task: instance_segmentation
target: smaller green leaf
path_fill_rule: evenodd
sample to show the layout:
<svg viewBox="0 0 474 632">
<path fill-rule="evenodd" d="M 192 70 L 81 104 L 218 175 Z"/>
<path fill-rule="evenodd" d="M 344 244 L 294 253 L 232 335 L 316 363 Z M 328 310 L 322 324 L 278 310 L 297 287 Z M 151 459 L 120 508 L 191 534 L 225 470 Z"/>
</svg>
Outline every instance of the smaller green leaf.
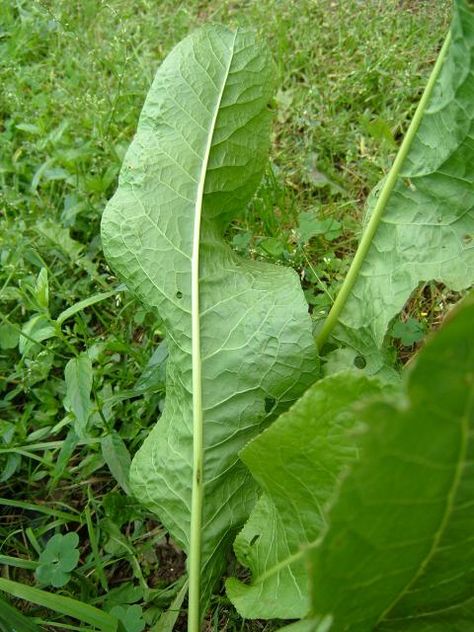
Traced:
<svg viewBox="0 0 474 632">
<path fill-rule="evenodd" d="M 142 587 L 135 585 L 131 582 L 127 582 L 120 585 L 116 588 L 110 589 L 107 593 L 105 600 L 104 606 L 107 611 L 110 611 L 114 606 L 128 604 L 132 604 L 143 600 L 144 596 L 144 591 Z"/>
<path fill-rule="evenodd" d="M 175 597 L 167 610 L 163 612 L 156 623 L 149 632 L 173 632 L 175 625 L 180 613 L 184 599 L 188 591 L 188 581 L 186 580 Z"/>
<path fill-rule="evenodd" d="M 65 407 L 73 413 L 77 421 L 75 430 L 79 437 L 83 436 L 86 428 L 90 413 L 91 408 L 90 393 L 91 395 L 93 376 L 91 359 L 85 354 L 81 354 L 80 356 L 70 359 L 65 368 L 66 395 L 65 402 Z"/>
<path fill-rule="evenodd" d="M 305 182 L 314 187 L 319 189 L 327 187 L 333 195 L 344 192 L 343 188 L 328 175 L 318 164 L 318 156 L 315 152 L 309 153 L 309 155 L 304 166 L 303 177 Z"/>
<path fill-rule="evenodd" d="M 320 219 L 314 211 L 306 211 L 299 214 L 298 219 L 298 224 L 297 233 L 302 241 L 307 242 L 312 238 L 319 235 L 323 235 L 326 240 L 331 241 L 342 235 L 342 227 L 341 223 L 334 219 L 330 218 L 324 218 Z"/>
<path fill-rule="evenodd" d="M 37 314 L 23 325 L 22 332 L 19 342 L 19 351 L 24 356 L 30 355 L 39 348 L 38 344 L 56 335 L 56 332 L 54 327 L 47 317 L 42 314 Z"/>
<path fill-rule="evenodd" d="M 140 391 L 157 392 L 165 390 L 167 360 L 169 355 L 167 343 L 164 339 L 157 347 L 151 356 L 135 385 L 134 390 Z"/>
<path fill-rule="evenodd" d="M 49 303 L 49 289 L 48 274 L 47 269 L 43 267 L 40 271 L 37 278 L 35 286 L 35 295 L 38 305 L 48 311 Z"/>
<path fill-rule="evenodd" d="M 382 118 L 378 117 L 370 120 L 365 114 L 360 122 L 362 126 L 370 137 L 384 144 L 391 149 L 396 149 L 397 145 L 393 135 L 392 130 L 388 122 Z"/>
<path fill-rule="evenodd" d="M 246 231 L 245 232 L 241 232 L 235 235 L 232 240 L 232 246 L 239 252 L 247 252 L 251 242 L 252 238 L 252 234 Z"/>
<path fill-rule="evenodd" d="M 277 105 L 277 114 L 278 122 L 284 124 L 291 114 L 291 106 L 293 102 L 294 96 L 294 89 L 285 90 L 279 89 L 275 97 L 275 101 Z"/>
<path fill-rule="evenodd" d="M 15 124 L 16 129 L 30 133 L 35 135 L 39 135 L 42 134 L 42 130 L 36 125 L 34 124 L 24 123 L 20 123 L 16 125 Z"/>
<path fill-rule="evenodd" d="M 426 332 L 426 327 L 415 318 L 410 317 L 405 321 L 398 320 L 394 324 L 391 331 L 392 337 L 399 339 L 404 346 L 411 346 L 423 339 Z"/>
<path fill-rule="evenodd" d="M 70 184 L 74 184 L 74 180 L 71 175 L 68 171 L 60 167 L 51 167 L 53 168 L 48 168 L 44 170 L 43 175 L 43 179 L 46 181 L 50 181 L 65 180 Z"/>
<path fill-rule="evenodd" d="M 56 320 L 57 324 L 60 326 L 69 318 L 88 307 L 109 298 L 115 294 L 121 292 L 127 288 L 124 284 L 120 284 L 116 289 L 106 292 L 96 294 L 76 303 L 60 313 Z"/>
<path fill-rule="evenodd" d="M 118 433 L 115 431 L 101 439 L 101 444 L 102 454 L 107 465 L 111 473 L 122 488 L 126 494 L 130 494 L 129 483 L 129 475 L 131 458 L 123 440 Z"/>
<path fill-rule="evenodd" d="M 46 547 L 39 557 L 39 565 L 35 571 L 35 575 L 38 581 L 44 584 L 59 588 L 67 584 L 70 578 L 70 572 L 76 568 L 80 554 L 77 548 L 79 541 L 78 535 L 74 531 L 64 535 L 60 534 L 54 535 L 48 542 Z"/>
<path fill-rule="evenodd" d="M 76 261 L 79 257 L 84 248 L 84 246 L 70 237 L 70 234 L 68 229 L 62 227 L 51 220 L 46 220 L 36 223 L 36 229 L 40 235 L 46 238 L 63 253 L 67 255 L 72 261 Z"/>
<path fill-rule="evenodd" d="M 124 524 L 134 519 L 139 511 L 137 501 L 131 496 L 124 496 L 121 492 L 111 491 L 103 497 L 103 508 L 108 519 L 120 528 Z"/>
<path fill-rule="evenodd" d="M 13 349 L 17 346 L 19 341 L 20 333 L 17 327 L 9 323 L 6 323 L 0 326 L 0 348 L 3 350 Z"/>
<path fill-rule="evenodd" d="M 145 627 L 145 622 L 142 617 L 142 609 L 140 605 L 136 604 L 135 605 L 121 606 L 115 606 L 110 610 L 110 614 L 116 617 L 123 625 L 126 631 L 127 632 L 142 632 Z"/>
<path fill-rule="evenodd" d="M 280 239 L 273 237 L 269 237 L 259 242 L 258 247 L 271 256 L 276 258 L 281 256 L 285 249 L 284 245 Z"/>
<path fill-rule="evenodd" d="M 0 419 L 0 437 L 5 444 L 10 443 L 15 433 L 15 425 L 14 423 L 3 420 Z"/>
<path fill-rule="evenodd" d="M 69 582 L 70 574 L 63 572 L 60 568 L 56 568 L 50 564 L 42 564 L 36 569 L 35 574 L 37 581 L 44 585 L 49 585 L 57 588 L 64 587 Z"/>
<path fill-rule="evenodd" d="M 7 455 L 6 461 L 1 472 L 0 477 L 0 483 L 4 483 L 19 469 L 21 462 L 21 455 L 17 453 L 13 452 Z"/>
<path fill-rule="evenodd" d="M 61 222 L 65 228 L 69 228 L 74 226 L 76 219 L 77 215 L 86 209 L 87 209 L 87 205 L 85 201 L 79 201 L 78 197 L 74 194 L 70 194 L 65 196 L 64 201 L 64 206 L 60 216 Z"/>
<path fill-rule="evenodd" d="M 324 508 L 335 492 L 339 475 L 358 455 L 356 436 L 360 420 L 353 407 L 354 402 L 363 397 L 372 397 L 383 392 L 383 387 L 378 381 L 353 373 L 341 373 L 316 382 L 299 400 L 270 427 L 247 445 L 240 455 L 264 492 L 234 543 L 234 547 L 238 560 L 252 571 L 252 582 L 245 584 L 231 577 L 226 583 L 227 594 L 240 614 L 246 618 L 295 618 L 305 616 L 310 608 L 306 563 L 301 551 L 304 547 L 317 541 L 326 525 Z"/>
<path fill-rule="evenodd" d="M 79 441 L 78 437 L 73 429 L 71 429 L 64 440 L 55 461 L 54 468 L 54 472 L 51 477 L 51 484 L 54 486 L 63 474 L 72 455 Z"/>
</svg>

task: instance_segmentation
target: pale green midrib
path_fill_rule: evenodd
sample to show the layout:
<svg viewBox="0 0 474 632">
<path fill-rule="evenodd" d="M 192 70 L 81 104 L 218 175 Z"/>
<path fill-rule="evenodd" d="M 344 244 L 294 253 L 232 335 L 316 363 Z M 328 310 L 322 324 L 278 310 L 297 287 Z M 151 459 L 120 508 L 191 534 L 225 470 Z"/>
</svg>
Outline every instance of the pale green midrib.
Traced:
<svg viewBox="0 0 474 632">
<path fill-rule="evenodd" d="M 300 546 L 299 550 L 287 556 L 287 557 L 275 564 L 270 568 L 257 576 L 252 578 L 252 585 L 256 586 L 264 582 L 271 577 L 295 563 L 306 558 L 309 551 L 319 546 L 323 540 L 323 535 L 319 535 L 316 539 Z"/>
<path fill-rule="evenodd" d="M 307 548 L 305 547 L 290 555 L 273 566 L 255 578 L 254 578 L 252 583 L 256 585 L 260 584 L 264 582 L 268 579 L 281 571 L 286 569 L 296 562 L 297 562 L 305 557 L 307 553 Z M 316 541 L 309 546 L 316 546 Z M 319 538 L 318 541 L 319 544 Z"/>
<path fill-rule="evenodd" d="M 193 467 L 190 533 L 189 568 L 189 587 L 188 632 L 200 632 L 200 585 L 201 563 L 201 531 L 203 500 L 203 471 L 204 449 L 202 395 L 200 325 L 199 278 L 199 265 L 201 222 L 205 183 L 210 154 L 218 115 L 230 71 L 237 34 L 236 29 L 229 53 L 229 59 L 210 124 L 207 139 L 196 195 L 191 262 L 191 330 L 193 406 Z"/>
<path fill-rule="evenodd" d="M 437 531 L 434 536 L 432 546 L 426 556 L 420 564 L 418 570 L 412 578 L 392 602 L 384 611 L 377 620 L 376 625 L 382 622 L 399 601 L 404 597 L 423 574 L 437 551 L 441 540 L 448 525 L 449 520 L 455 504 L 455 498 L 460 485 L 466 461 L 469 439 L 469 413 L 474 403 L 474 388 L 471 388 L 469 395 L 467 399 L 466 408 L 461 419 L 461 442 L 458 461 L 455 469 L 453 481 L 449 492 L 447 496 L 446 508 Z"/>
<path fill-rule="evenodd" d="M 376 625 L 384 621 L 383 620 L 390 611 L 410 589 L 423 573 L 436 552 L 440 541 L 443 535 L 454 505 L 454 499 L 461 480 L 464 467 L 466 460 L 469 435 L 469 411 L 473 404 L 474 400 L 474 389 L 471 389 L 470 396 L 467 403 L 466 410 L 461 418 L 462 434 L 462 440 L 460 450 L 460 454 L 453 481 L 447 500 L 446 509 L 430 550 L 420 566 L 416 574 L 382 614 L 377 621 Z M 296 552 L 290 555 L 259 575 L 253 578 L 252 585 L 256 587 L 262 584 L 268 579 L 276 574 L 306 557 L 309 551 L 317 547 L 322 543 L 324 536 L 322 534 L 314 540 L 308 543 Z"/>
<path fill-rule="evenodd" d="M 355 255 L 348 272 L 320 332 L 316 338 L 316 343 L 319 349 L 323 346 L 336 325 L 357 280 L 361 268 L 372 244 L 373 239 L 383 216 L 387 204 L 400 174 L 401 169 L 411 147 L 414 138 L 417 132 L 436 81 L 439 75 L 445 59 L 447 51 L 451 42 L 451 30 L 447 35 L 429 79 L 406 134 L 383 186 L 375 206 L 363 234 Z"/>
</svg>

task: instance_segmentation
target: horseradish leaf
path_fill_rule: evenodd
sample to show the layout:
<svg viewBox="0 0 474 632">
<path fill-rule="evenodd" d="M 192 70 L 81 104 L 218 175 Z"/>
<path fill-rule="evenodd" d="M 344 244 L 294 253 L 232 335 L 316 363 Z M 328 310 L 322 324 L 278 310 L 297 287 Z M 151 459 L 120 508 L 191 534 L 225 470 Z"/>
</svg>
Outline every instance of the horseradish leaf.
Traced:
<svg viewBox="0 0 474 632">
<path fill-rule="evenodd" d="M 343 482 L 337 498 L 327 517 L 329 527 L 321 544 L 310 554 L 313 609 L 318 616 L 331 614 L 334 622 L 330 632 L 378 630 L 385 632 L 471 630 L 474 617 L 474 599 L 472 593 L 474 577 L 474 549 L 471 544 L 474 525 L 473 481 L 474 475 L 474 295 L 470 296 L 422 351 L 408 376 L 404 397 L 370 404 L 360 413 L 369 429 L 360 442 L 361 456 Z"/>
<path fill-rule="evenodd" d="M 243 450 L 241 457 L 265 493 L 257 504 L 244 528 L 235 541 L 234 548 L 239 561 L 251 570 L 252 580 L 249 585 L 231 578 L 227 582 L 227 593 L 240 614 L 246 618 L 294 618 L 306 616 L 310 607 L 310 600 L 306 562 L 301 549 L 319 538 L 326 524 L 324 509 L 332 499 L 341 473 L 357 456 L 357 442 L 354 435 L 359 418 L 352 405 L 362 398 L 381 393 L 381 385 L 376 381 L 351 373 L 340 373 L 319 381 L 287 412 Z"/>
<path fill-rule="evenodd" d="M 102 231 L 104 249 L 111 266 L 146 305 L 155 309 L 164 325 L 169 351 L 165 410 L 131 464 L 130 483 L 135 495 L 157 515 L 176 541 L 190 554 L 190 530 L 193 517 L 194 531 L 202 533 L 201 568 L 204 604 L 225 565 L 225 557 L 237 532 L 257 498 L 257 487 L 238 457 L 239 450 L 280 412 L 290 405 L 316 379 L 317 361 L 308 309 L 295 271 L 238 257 L 222 239 L 229 222 L 246 207 L 257 186 L 264 168 L 269 141 L 270 114 L 267 108 L 272 89 L 270 56 L 249 31 L 210 26 L 193 33 L 174 48 L 158 71 L 143 108 L 137 132 L 124 161 L 117 191 L 104 212 Z M 203 486 L 202 526 L 196 510 L 192 510 L 193 460 L 196 486 Z M 203 459 L 203 471 L 195 468 Z"/>
<path fill-rule="evenodd" d="M 401 310 L 419 283 L 433 280 L 443 283 L 453 290 L 469 288 L 474 280 L 474 7 L 463 0 L 456 0 L 452 27 L 395 163 L 387 177 L 374 191 L 369 199 L 366 225 L 358 251 L 340 293 L 319 337 L 319 344 L 323 343 L 338 320 L 333 336 L 365 356 L 370 372 L 378 372 L 384 359 L 377 351 L 382 345 L 389 323 Z"/>
<path fill-rule="evenodd" d="M 316 630 L 324 621 L 331 632 L 379 630 L 383 632 L 471 630 L 474 613 L 472 586 L 474 579 L 474 549 L 471 544 L 474 527 L 474 504 L 472 498 L 474 466 L 474 295 L 470 296 L 422 350 L 400 389 L 377 394 L 377 383 L 351 373 L 335 375 L 315 383 L 293 407 L 243 450 L 242 457 L 265 492 L 234 544 L 240 562 L 252 569 L 251 583 L 227 580 L 228 595 L 244 617 L 293 618 L 309 615 L 301 629 Z"/>
</svg>

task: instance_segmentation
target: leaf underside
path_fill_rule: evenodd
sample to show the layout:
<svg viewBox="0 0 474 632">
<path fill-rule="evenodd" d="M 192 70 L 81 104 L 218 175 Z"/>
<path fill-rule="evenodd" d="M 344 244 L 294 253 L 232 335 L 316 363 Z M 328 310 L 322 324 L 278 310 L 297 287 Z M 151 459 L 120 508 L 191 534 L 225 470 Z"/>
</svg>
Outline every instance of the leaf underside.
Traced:
<svg viewBox="0 0 474 632">
<path fill-rule="evenodd" d="M 246 207 L 262 175 L 269 143 L 269 114 L 267 107 L 272 85 L 270 59 L 250 32 L 214 26 L 198 30 L 173 49 L 158 71 L 143 108 L 137 132 L 124 161 L 117 191 L 104 212 L 102 231 L 104 250 L 112 267 L 144 303 L 156 310 L 164 324 L 169 352 L 165 410 L 132 462 L 129 482 L 136 496 L 158 516 L 176 541 L 188 552 L 192 478 L 192 443 L 191 265 L 193 229 L 198 207 L 202 204 L 199 287 L 204 429 L 204 491 L 202 568 L 204 605 L 216 579 L 221 574 L 229 546 L 256 499 L 258 488 L 237 457 L 240 449 L 311 384 L 316 377 L 317 359 L 311 332 L 311 322 L 297 276 L 292 270 L 238 258 L 221 237 L 229 222 Z M 198 195 L 205 174 L 204 195 Z"/>
<path fill-rule="evenodd" d="M 456 0 L 451 32 L 452 40 L 423 117 L 360 272 L 333 335 L 365 356 L 371 372 L 379 371 L 382 357 L 374 351 L 381 347 L 390 321 L 402 308 L 419 283 L 434 280 L 458 291 L 470 287 L 474 281 L 474 13 L 464 0 Z M 381 184 L 373 192 L 369 201 L 367 215 L 371 215 Z"/>
</svg>

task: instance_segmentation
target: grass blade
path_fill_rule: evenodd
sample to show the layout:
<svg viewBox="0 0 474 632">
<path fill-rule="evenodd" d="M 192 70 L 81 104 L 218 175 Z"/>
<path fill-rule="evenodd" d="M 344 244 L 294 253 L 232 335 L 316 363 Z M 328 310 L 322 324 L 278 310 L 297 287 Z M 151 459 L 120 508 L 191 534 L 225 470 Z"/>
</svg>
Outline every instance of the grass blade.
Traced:
<svg viewBox="0 0 474 632">
<path fill-rule="evenodd" d="M 18 582 L 0 578 L 0 589 L 14 597 L 26 600 L 49 609 L 77 619 L 82 622 L 89 624 L 97 628 L 103 632 L 119 632 L 118 623 L 116 618 L 86 603 L 67 597 L 55 594 L 29 586 L 24 585 Z"/>
<path fill-rule="evenodd" d="M 59 518 L 67 522 L 81 522 L 80 516 L 65 512 L 60 510 L 56 510 L 46 506 L 20 501 L 11 500 L 11 499 L 0 498 L 0 506 L 13 507 L 17 508 L 49 515 L 53 517 Z"/>
<path fill-rule="evenodd" d="M 13 606 L 7 602 L 0 598 L 0 632 L 41 632 L 40 628 L 29 618 L 24 615 Z"/>
<path fill-rule="evenodd" d="M 109 298 L 114 295 L 126 289 L 126 285 L 122 284 L 113 290 L 96 294 L 76 303 L 59 314 L 55 322 L 60 326 L 68 319 L 77 313 L 90 306 Z"/>
</svg>

